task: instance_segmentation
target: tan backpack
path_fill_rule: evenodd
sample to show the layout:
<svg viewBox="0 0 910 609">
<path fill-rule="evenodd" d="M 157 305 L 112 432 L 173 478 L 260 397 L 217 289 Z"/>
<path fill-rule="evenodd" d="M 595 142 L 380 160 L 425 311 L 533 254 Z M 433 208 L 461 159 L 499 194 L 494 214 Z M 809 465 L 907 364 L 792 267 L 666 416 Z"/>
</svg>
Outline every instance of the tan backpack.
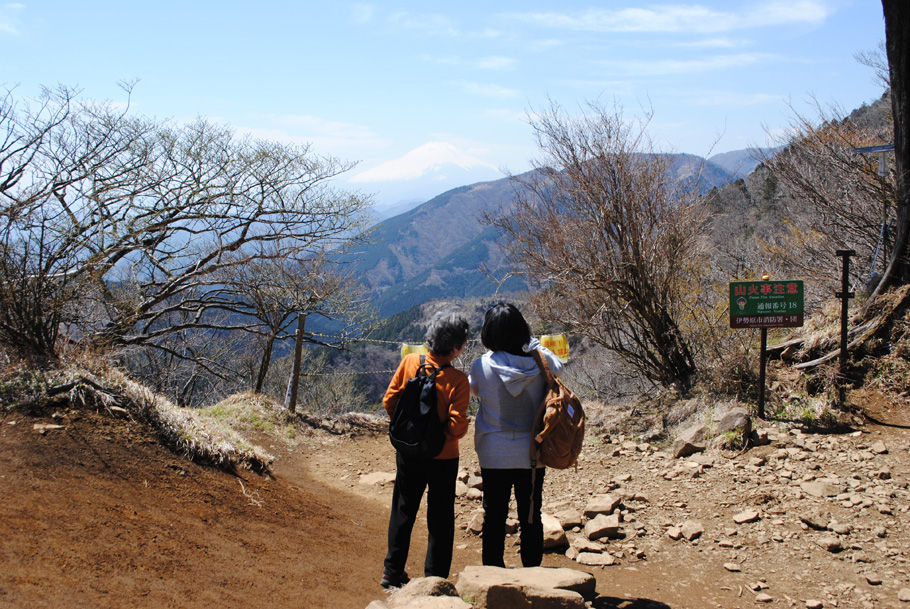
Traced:
<svg viewBox="0 0 910 609">
<path fill-rule="evenodd" d="M 532 355 L 545 378 L 547 390 L 536 417 L 534 429 L 535 435 L 531 444 L 532 471 L 538 464 L 557 469 L 565 469 L 574 465 L 577 471 L 577 459 L 581 451 L 584 436 L 585 416 L 580 399 L 551 372 L 542 351 L 535 350 Z"/>
</svg>

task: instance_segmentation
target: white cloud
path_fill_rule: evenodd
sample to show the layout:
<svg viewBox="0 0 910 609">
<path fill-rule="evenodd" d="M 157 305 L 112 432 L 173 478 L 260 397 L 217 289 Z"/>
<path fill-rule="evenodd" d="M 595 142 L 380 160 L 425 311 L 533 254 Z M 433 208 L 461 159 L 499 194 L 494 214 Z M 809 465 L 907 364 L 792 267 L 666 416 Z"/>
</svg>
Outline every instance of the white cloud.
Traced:
<svg viewBox="0 0 910 609">
<path fill-rule="evenodd" d="M 438 14 L 416 14 L 405 11 L 401 11 L 392 14 L 388 17 L 388 21 L 393 24 L 407 29 L 418 30 L 428 35 L 443 35 L 451 37 L 461 34 L 458 29 L 450 18 L 444 15 Z"/>
<path fill-rule="evenodd" d="M 469 66 L 476 69 L 494 71 L 507 70 L 513 68 L 517 63 L 514 58 L 499 56 L 489 56 L 476 59 L 468 59 L 455 55 L 446 55 L 436 56 L 427 54 L 423 54 L 419 57 L 425 62 L 438 65 L 451 66 Z"/>
<path fill-rule="evenodd" d="M 459 22 L 448 15 L 437 13 L 416 13 L 408 11 L 397 11 L 386 16 L 386 21 L 391 25 L 405 29 L 418 31 L 430 37 L 444 36 L 453 38 L 460 37 L 473 40 L 492 40 L 502 38 L 505 34 L 502 30 L 487 26 L 480 29 L 472 29 L 461 26 Z"/>
<path fill-rule="evenodd" d="M 268 114 L 251 117 L 255 124 L 246 126 L 237 126 L 238 131 L 259 139 L 266 139 L 288 144 L 303 145 L 311 144 L 317 154 L 339 156 L 345 158 L 360 157 L 365 150 L 375 150 L 389 144 L 368 127 L 352 123 L 333 121 L 309 115 L 280 115 Z"/>
<path fill-rule="evenodd" d="M 491 70 L 503 70 L 510 69 L 515 66 L 516 62 L 514 58 L 499 56 L 492 56 L 488 57 L 485 57 L 478 60 L 477 64 L 480 69 Z"/>
<path fill-rule="evenodd" d="M 18 14 L 25 9 L 25 5 L 20 3 L 6 3 L 0 7 L 0 33 L 4 33 L 16 36 L 19 36 L 18 19 Z"/>
<path fill-rule="evenodd" d="M 567 45 L 567 40 L 552 38 L 548 38 L 546 39 L 541 39 L 532 41 L 528 44 L 528 48 L 539 52 L 543 52 Z"/>
<path fill-rule="evenodd" d="M 618 70 L 627 74 L 639 76 L 655 76 L 671 74 L 687 74 L 711 71 L 720 69 L 739 68 L 761 62 L 776 59 L 776 55 L 757 53 L 744 53 L 740 54 L 719 55 L 695 59 L 673 59 L 641 61 L 637 60 L 623 61 L 608 61 L 600 62 L 600 65 Z"/>
<path fill-rule="evenodd" d="M 677 46 L 688 48 L 711 48 L 724 49 L 741 48 L 749 45 L 748 41 L 743 40 L 737 40 L 721 37 L 716 38 L 710 38 L 680 43 Z"/>
<path fill-rule="evenodd" d="M 774 146 L 788 143 L 797 133 L 792 129 L 788 127 L 780 127 L 776 128 L 770 128 L 766 129 L 766 137 L 763 146 Z"/>
<path fill-rule="evenodd" d="M 468 35 L 474 38 L 485 39 L 495 39 L 503 37 L 503 32 L 497 29 L 487 27 L 481 30 L 474 32 L 470 32 Z"/>
<path fill-rule="evenodd" d="M 821 0 L 765 0 L 764 2 L 748 4 L 748 8 L 740 12 L 717 10 L 697 4 L 667 4 L 644 8 L 629 8 L 617 10 L 601 9 L 590 9 L 584 12 L 568 13 L 545 12 L 512 14 L 511 17 L 521 21 L 551 28 L 600 32 L 671 32 L 710 33 L 802 23 L 816 25 L 824 21 L 832 12 Z"/>
<path fill-rule="evenodd" d="M 389 182 L 413 180 L 420 178 L 447 165 L 453 165 L 466 170 L 481 168 L 488 168 L 496 171 L 495 167 L 470 154 L 463 151 L 450 142 L 440 141 L 433 141 L 422 145 L 399 158 L 382 163 L 370 169 L 355 175 L 350 181 L 355 183 L 376 182 Z"/>
<path fill-rule="evenodd" d="M 375 10 L 373 5 L 364 3 L 354 3 L 350 8 L 352 18 L 355 23 L 364 24 L 371 22 L 374 16 Z"/>
<path fill-rule="evenodd" d="M 807 23 L 816 25 L 824 21 L 832 12 L 823 2 L 812 0 L 773 0 L 762 4 L 748 13 L 744 18 L 754 20 L 756 25 L 772 25 L 796 23 Z"/>
<path fill-rule="evenodd" d="M 691 96 L 693 105 L 714 107 L 715 106 L 727 108 L 734 107 L 753 106 L 767 104 L 775 104 L 779 105 L 786 100 L 786 96 L 774 94 L 762 93 L 747 93 L 728 91 L 707 91 L 703 92 L 693 92 Z"/>
<path fill-rule="evenodd" d="M 607 92 L 614 96 L 632 94 L 641 87 L 629 79 L 625 78 L 617 79 L 561 79 L 553 81 L 555 84 L 575 89 L 590 90 L 598 90 L 602 92 Z"/>
<path fill-rule="evenodd" d="M 496 98 L 511 98 L 519 96 L 519 92 L 513 89 L 503 87 L 499 85 L 486 83 L 480 83 L 469 81 L 456 81 L 454 84 L 466 92 L 472 94 Z"/>
</svg>

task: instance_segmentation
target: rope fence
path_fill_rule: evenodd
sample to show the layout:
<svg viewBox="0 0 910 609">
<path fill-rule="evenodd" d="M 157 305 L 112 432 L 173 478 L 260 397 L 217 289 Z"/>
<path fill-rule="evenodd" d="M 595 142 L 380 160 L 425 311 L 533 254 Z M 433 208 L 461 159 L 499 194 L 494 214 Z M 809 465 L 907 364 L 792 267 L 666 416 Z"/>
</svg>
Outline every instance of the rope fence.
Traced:
<svg viewBox="0 0 910 609">
<path fill-rule="evenodd" d="M 359 343 L 370 343 L 384 345 L 395 345 L 399 347 L 402 359 L 407 353 L 416 353 L 427 354 L 427 349 L 425 344 L 410 343 L 403 341 L 367 338 L 359 338 L 346 341 L 352 344 Z M 538 338 L 543 346 L 549 349 L 564 362 L 568 362 L 568 343 L 564 334 L 554 334 L 552 335 L 543 335 Z M 395 373 L 395 369 L 388 370 L 343 370 L 327 372 L 302 372 L 301 376 L 321 377 L 336 376 L 355 376 L 380 374 L 385 375 L 391 375 Z M 328 341 L 341 341 L 342 337 L 333 336 L 317 333 L 309 333 L 309 335 Z M 481 340 L 475 338 L 466 340 L 469 347 L 481 346 Z"/>
</svg>

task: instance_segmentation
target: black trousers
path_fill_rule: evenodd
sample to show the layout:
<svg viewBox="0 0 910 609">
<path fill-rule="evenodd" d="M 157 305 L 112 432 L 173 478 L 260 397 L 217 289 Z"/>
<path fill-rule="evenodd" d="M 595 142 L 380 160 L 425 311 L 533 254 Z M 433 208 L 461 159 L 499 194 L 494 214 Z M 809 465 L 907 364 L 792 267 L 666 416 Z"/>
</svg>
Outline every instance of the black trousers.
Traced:
<svg viewBox="0 0 910 609">
<path fill-rule="evenodd" d="M 396 453 L 396 478 L 394 486 L 388 532 L 388 550 L 384 563 L 385 573 L 393 578 L 399 578 L 403 575 L 408 555 L 411 535 L 424 491 L 427 490 L 427 512 L 428 544 L 424 567 L 424 576 L 448 577 L 452 559 L 454 536 L 454 508 L 455 488 L 459 459 L 406 460 Z"/>
<path fill-rule="evenodd" d="M 514 486 L 520 530 L 520 557 L 524 567 L 540 566 L 542 560 L 543 548 L 543 528 L 540 515 L 541 511 L 542 490 L 545 468 L 536 469 L 533 488 L 533 510 L 531 505 L 532 493 L 532 469 L 492 469 L 482 468 L 484 518 L 482 526 L 482 565 L 504 567 L 504 558 L 505 528 L 511 494 Z"/>
</svg>

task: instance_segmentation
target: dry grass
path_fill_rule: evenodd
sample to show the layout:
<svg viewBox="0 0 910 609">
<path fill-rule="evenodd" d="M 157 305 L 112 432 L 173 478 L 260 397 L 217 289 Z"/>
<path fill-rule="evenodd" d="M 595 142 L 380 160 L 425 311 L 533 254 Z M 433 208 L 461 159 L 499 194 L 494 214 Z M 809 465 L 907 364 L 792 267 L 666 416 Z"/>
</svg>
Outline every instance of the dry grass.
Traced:
<svg viewBox="0 0 910 609">
<path fill-rule="evenodd" d="M 235 466 L 247 467 L 256 471 L 266 471 L 274 458 L 267 451 L 250 441 L 240 428 L 235 429 L 231 425 L 203 409 L 192 409 L 178 406 L 131 379 L 119 370 L 108 368 L 104 370 L 105 380 L 119 388 L 137 406 L 138 414 L 149 421 L 175 450 L 195 460 L 230 469 Z M 234 399 L 234 410 L 241 413 L 245 408 L 252 412 L 261 410 L 261 398 L 245 401 Z"/>
<path fill-rule="evenodd" d="M 275 457 L 251 441 L 247 430 L 239 421 L 270 421 L 282 426 L 286 438 L 290 424 L 276 406 L 263 397 L 244 394 L 232 397 L 211 409 L 199 410 L 179 407 L 130 378 L 126 374 L 96 358 L 81 357 L 78 361 L 41 370 L 24 368 L 13 365 L 5 366 L 0 381 L 0 401 L 4 408 L 36 412 L 69 407 L 89 407 L 147 422 L 171 449 L 193 460 L 230 470 L 239 467 L 265 472 Z M 227 419 L 216 415 L 219 407 L 230 410 L 235 414 Z M 258 431 L 270 431 L 259 426 Z"/>
</svg>

